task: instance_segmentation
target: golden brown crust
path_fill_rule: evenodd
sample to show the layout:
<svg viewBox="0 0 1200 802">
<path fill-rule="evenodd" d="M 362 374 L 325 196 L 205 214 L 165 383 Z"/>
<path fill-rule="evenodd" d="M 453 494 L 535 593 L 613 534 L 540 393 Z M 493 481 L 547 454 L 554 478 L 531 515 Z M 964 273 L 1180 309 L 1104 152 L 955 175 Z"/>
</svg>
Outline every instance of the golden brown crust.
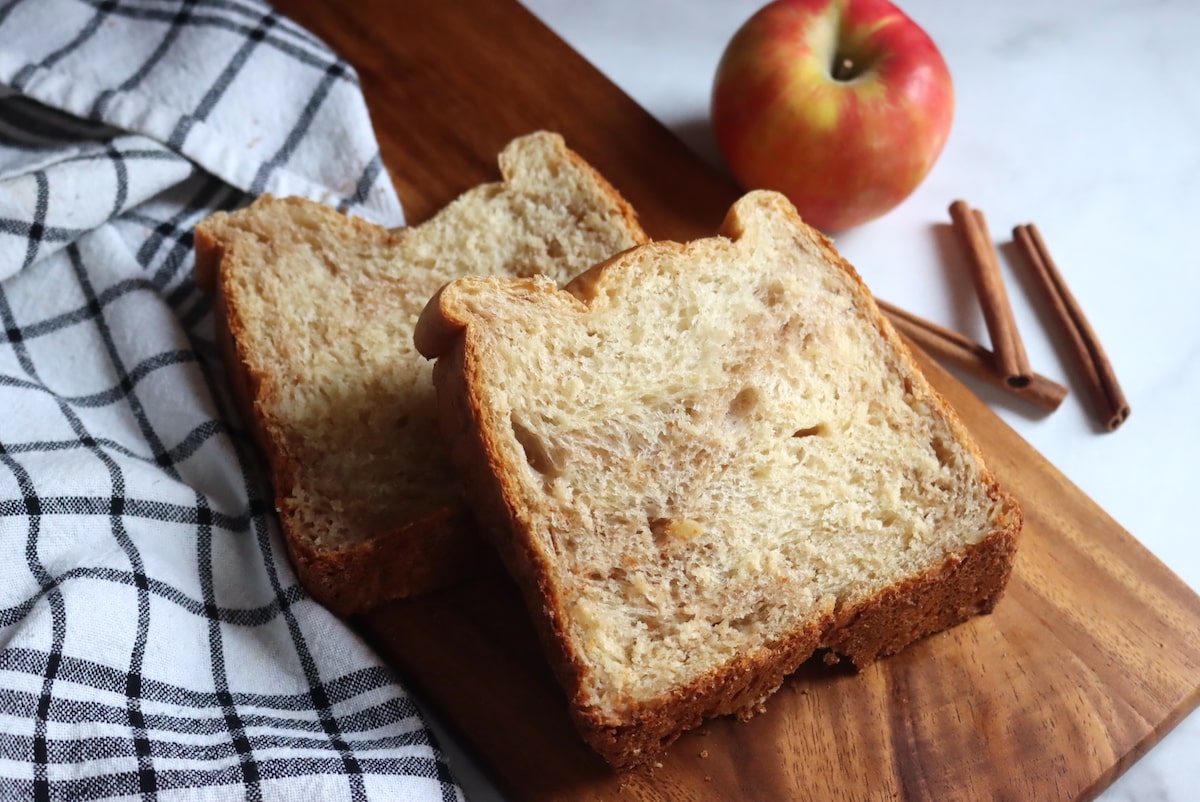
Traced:
<svg viewBox="0 0 1200 802">
<path fill-rule="evenodd" d="M 216 280 L 224 253 L 222 242 L 205 223 L 211 224 L 223 220 L 225 213 L 219 212 L 211 216 L 194 230 L 194 243 L 195 263 L 194 270 L 197 286 L 206 293 L 215 292 Z"/>
<path fill-rule="evenodd" d="M 618 722 L 606 717 L 585 695 L 587 664 L 573 652 L 567 633 L 566 613 L 544 560 L 528 538 L 518 535 L 525 528 L 513 477 L 505 473 L 502 452 L 485 421 L 488 403 L 478 371 L 479 344 L 465 314 L 440 294 L 424 309 L 418 329 L 418 347 L 427 357 L 439 357 L 433 375 L 441 407 L 443 432 L 481 521 L 487 521 L 502 559 L 520 587 L 549 660 L 571 703 L 571 715 L 582 737 L 614 768 L 628 768 L 644 761 L 705 718 L 732 713 L 746 717 L 794 671 L 820 648 L 830 648 L 861 668 L 920 639 L 993 609 L 1007 584 L 1022 520 L 1015 500 L 1001 491 L 955 411 L 924 377 L 910 353 L 880 311 L 855 270 L 839 256 L 828 239 L 804 225 L 787 205 L 794 222 L 806 230 L 825 256 L 854 280 L 866 313 L 897 354 L 903 370 L 913 377 L 912 394 L 934 406 L 946 419 L 954 435 L 979 463 L 994 506 L 993 529 L 979 542 L 947 557 L 944 563 L 824 617 L 754 655 L 745 655 L 653 702 L 630 706 Z M 586 271 L 566 288 L 585 302 L 601 293 L 611 260 Z M 732 239 L 742 235 L 741 222 L 732 211 L 721 231 Z M 687 247 L 674 243 L 651 243 L 650 249 L 682 249 Z"/>
</svg>

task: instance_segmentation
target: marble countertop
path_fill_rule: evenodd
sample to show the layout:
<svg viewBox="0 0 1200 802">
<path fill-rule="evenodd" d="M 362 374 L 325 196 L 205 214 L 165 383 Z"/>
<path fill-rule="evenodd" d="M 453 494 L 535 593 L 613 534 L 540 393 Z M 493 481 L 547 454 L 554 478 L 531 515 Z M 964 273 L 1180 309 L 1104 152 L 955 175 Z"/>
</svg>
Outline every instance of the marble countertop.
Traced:
<svg viewBox="0 0 1200 802">
<path fill-rule="evenodd" d="M 838 236 L 837 245 L 879 297 L 986 342 L 986 331 L 966 276 L 948 274 L 936 232 L 948 219 L 948 203 L 960 197 L 986 212 L 995 238 L 1001 242 L 1014 224 L 1035 220 L 1112 360 L 1133 409 L 1129 421 L 1115 433 L 1099 433 L 1089 415 L 1084 391 L 1012 262 L 1013 253 L 1001 249 L 1002 265 L 1019 326 L 1034 369 L 1071 386 L 1072 394 L 1056 413 L 1043 415 L 977 382 L 965 380 L 1019 433 L 1193 588 L 1200 591 L 1200 547 L 1192 514 L 1200 439 L 1200 264 L 1191 235 L 1200 218 L 1200 95 L 1192 53 L 1200 22 L 1200 4 L 1189 0 L 1080 0 L 952 3 L 945 0 L 903 0 L 900 4 L 938 43 L 955 79 L 957 106 L 953 130 L 941 158 L 924 184 L 891 214 Z M 532 11 L 704 158 L 721 167 L 708 119 L 708 101 L 715 66 L 729 37 L 761 3 L 757 0 L 614 0 L 596 4 L 570 0 L 524 0 Z M 1099 797 L 1103 802 L 1187 802 L 1200 797 L 1200 713 L 1193 713 Z M 451 744 L 450 757 L 471 802 L 501 798 Z"/>
</svg>

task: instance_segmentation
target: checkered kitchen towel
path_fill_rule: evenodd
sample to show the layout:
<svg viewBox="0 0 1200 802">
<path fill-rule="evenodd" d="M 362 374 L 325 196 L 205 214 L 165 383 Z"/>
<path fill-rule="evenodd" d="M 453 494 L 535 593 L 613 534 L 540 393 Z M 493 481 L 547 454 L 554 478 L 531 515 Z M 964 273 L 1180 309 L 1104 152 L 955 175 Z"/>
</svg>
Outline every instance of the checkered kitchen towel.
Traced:
<svg viewBox="0 0 1200 802">
<path fill-rule="evenodd" d="M 254 0 L 12 0 L 0 3 L 0 799 L 453 799 L 462 798 L 412 701 L 374 654 L 299 588 L 276 530 L 267 488 L 253 468 L 248 442 L 231 411 L 213 341 L 210 300 L 196 290 L 192 275 L 192 226 L 211 211 L 242 206 L 257 192 L 306 195 L 391 226 L 401 222 L 400 206 L 381 163 L 354 72 L 313 37 Z"/>
</svg>

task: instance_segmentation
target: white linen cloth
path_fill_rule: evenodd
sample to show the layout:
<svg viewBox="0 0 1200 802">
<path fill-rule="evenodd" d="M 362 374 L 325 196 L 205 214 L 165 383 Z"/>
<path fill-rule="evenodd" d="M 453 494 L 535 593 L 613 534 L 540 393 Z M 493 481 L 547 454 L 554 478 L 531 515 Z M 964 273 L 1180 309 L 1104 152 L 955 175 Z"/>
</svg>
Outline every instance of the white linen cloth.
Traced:
<svg viewBox="0 0 1200 802">
<path fill-rule="evenodd" d="M 402 223 L 401 207 L 382 164 L 354 71 L 321 42 L 256 0 L 14 0 L 0 8 L 0 799 L 329 799 L 446 800 L 463 798 L 414 703 L 375 654 L 298 586 L 273 518 L 270 496 L 230 402 L 212 334 L 212 305 L 192 279 L 192 227 L 212 210 L 239 207 L 261 192 L 304 195 L 388 226 Z"/>
</svg>

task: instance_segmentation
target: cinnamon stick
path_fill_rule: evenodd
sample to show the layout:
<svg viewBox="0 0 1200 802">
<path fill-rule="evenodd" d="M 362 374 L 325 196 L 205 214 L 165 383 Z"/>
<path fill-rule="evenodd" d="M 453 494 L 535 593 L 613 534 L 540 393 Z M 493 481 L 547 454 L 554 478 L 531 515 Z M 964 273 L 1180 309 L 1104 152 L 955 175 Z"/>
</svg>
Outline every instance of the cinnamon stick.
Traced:
<svg viewBox="0 0 1200 802">
<path fill-rule="evenodd" d="M 898 331 L 905 335 L 937 361 L 948 363 L 994 386 L 1007 391 L 1047 411 L 1056 410 L 1068 394 L 1066 387 L 1040 374 L 1033 373 L 1028 383 L 1020 387 L 1010 385 L 995 367 L 995 354 L 983 346 L 958 333 L 921 318 L 884 301 L 877 299 L 877 303 Z"/>
<path fill-rule="evenodd" d="M 1114 431 L 1123 424 L 1130 414 L 1130 406 L 1118 382 L 1113 368 L 1095 333 L 1051 256 L 1036 226 L 1032 223 L 1016 226 L 1013 231 L 1014 239 L 1030 264 L 1052 306 L 1055 315 L 1069 337 L 1079 365 L 1095 399 L 1097 416 L 1108 431 Z"/>
<path fill-rule="evenodd" d="M 973 280 L 981 305 L 995 357 L 996 368 L 1010 386 L 1018 388 L 1028 384 L 1032 379 L 1033 372 L 1017 327 L 985 218 L 980 210 L 971 208 L 965 201 L 957 200 L 948 207 L 953 223 L 966 249 Z"/>
</svg>

